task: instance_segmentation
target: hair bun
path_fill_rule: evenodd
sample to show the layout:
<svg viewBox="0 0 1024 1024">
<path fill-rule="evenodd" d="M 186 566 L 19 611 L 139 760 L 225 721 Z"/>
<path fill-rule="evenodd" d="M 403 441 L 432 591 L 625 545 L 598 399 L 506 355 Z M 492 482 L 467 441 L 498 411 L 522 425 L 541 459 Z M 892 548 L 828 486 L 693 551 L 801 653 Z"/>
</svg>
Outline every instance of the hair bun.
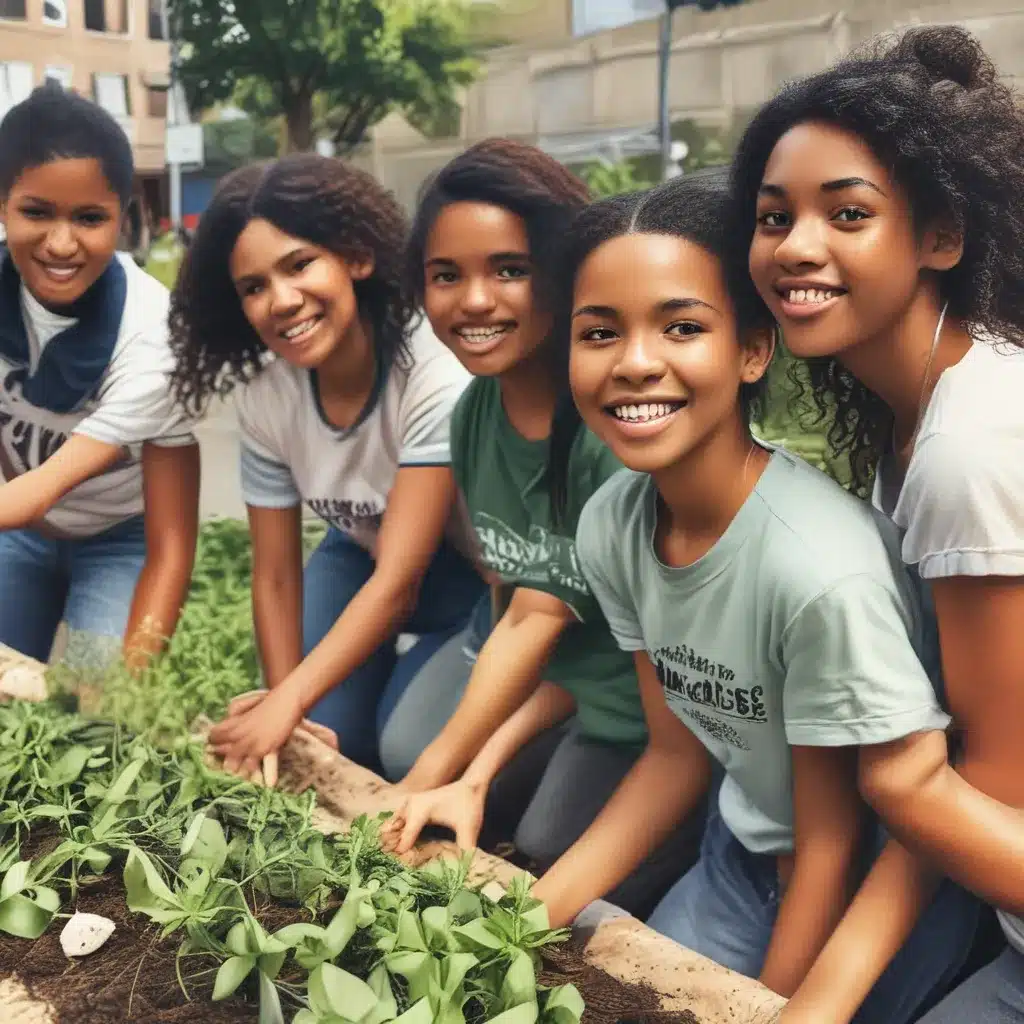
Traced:
<svg viewBox="0 0 1024 1024">
<path fill-rule="evenodd" d="M 935 85 L 951 83 L 966 90 L 972 90 L 989 86 L 997 80 L 997 72 L 991 60 L 971 33 L 959 26 L 943 25 L 912 28 L 900 36 L 889 56 L 918 65 Z"/>
</svg>

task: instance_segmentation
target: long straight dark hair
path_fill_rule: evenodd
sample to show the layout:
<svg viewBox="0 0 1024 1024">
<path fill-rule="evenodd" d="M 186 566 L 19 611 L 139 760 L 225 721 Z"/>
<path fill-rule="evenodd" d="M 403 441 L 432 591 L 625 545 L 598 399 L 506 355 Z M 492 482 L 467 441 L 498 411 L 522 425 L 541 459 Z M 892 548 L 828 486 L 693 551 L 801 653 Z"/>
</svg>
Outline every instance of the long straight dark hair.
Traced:
<svg viewBox="0 0 1024 1024">
<path fill-rule="evenodd" d="M 545 311 L 555 312 L 555 283 L 563 239 L 574 217 L 590 201 L 586 185 L 557 161 L 533 146 L 507 139 L 488 139 L 469 148 L 444 167 L 424 188 L 413 223 L 407 254 L 407 271 L 410 287 L 422 304 L 425 290 L 424 259 L 428 235 L 443 208 L 457 202 L 480 202 L 507 210 L 524 221 L 530 248 L 534 302 Z M 569 453 L 582 424 L 569 393 L 567 349 L 556 335 L 562 329 L 556 316 L 554 329 L 545 346 L 558 397 L 549 444 L 547 475 L 553 521 L 558 525 L 565 521 Z"/>
</svg>

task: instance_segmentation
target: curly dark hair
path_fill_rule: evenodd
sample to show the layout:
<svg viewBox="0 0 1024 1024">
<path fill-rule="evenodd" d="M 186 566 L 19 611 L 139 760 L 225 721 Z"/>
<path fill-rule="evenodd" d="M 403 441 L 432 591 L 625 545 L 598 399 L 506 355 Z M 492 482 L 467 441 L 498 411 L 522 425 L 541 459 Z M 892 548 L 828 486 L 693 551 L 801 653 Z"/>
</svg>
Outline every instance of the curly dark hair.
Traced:
<svg viewBox="0 0 1024 1024">
<path fill-rule="evenodd" d="M 745 257 L 755 230 L 757 195 L 767 163 L 778 140 L 794 126 L 813 120 L 830 123 L 858 135 L 890 169 L 908 197 L 918 229 L 945 218 L 963 234 L 963 255 L 958 265 L 940 276 L 940 288 L 950 310 L 976 337 L 993 336 L 1024 346 L 1024 136 L 1024 112 L 975 37 L 958 26 L 935 26 L 877 38 L 824 71 L 787 85 L 756 114 L 740 141 L 733 166 L 732 242 Z M 835 414 L 827 436 L 835 454 L 849 459 L 854 490 L 865 492 L 893 426 L 891 409 L 833 358 L 807 360 L 811 394 L 819 422 Z M 799 363 L 795 382 L 801 386 Z"/>
<path fill-rule="evenodd" d="M 617 196 L 594 203 L 578 216 L 567 236 L 558 282 L 559 336 L 564 339 L 567 353 L 575 279 L 582 265 L 595 250 L 608 241 L 628 234 L 650 234 L 674 236 L 700 246 L 719 260 L 734 308 L 738 327 L 744 331 L 751 329 L 771 329 L 773 322 L 747 271 L 746 262 L 729 242 L 727 225 L 730 197 L 728 169 L 709 168 L 661 184 L 647 190 Z M 748 424 L 764 396 L 768 378 L 766 373 L 758 382 L 740 385 L 739 398 Z"/>
<path fill-rule="evenodd" d="M 511 139 L 491 138 L 474 145 L 447 164 L 423 189 L 410 235 L 406 267 L 407 281 L 421 303 L 425 287 L 424 262 L 427 238 L 441 210 L 455 202 L 480 202 L 505 209 L 519 217 L 526 227 L 532 267 L 533 298 L 540 308 L 555 313 L 555 286 L 564 236 L 576 214 L 585 207 L 590 198 L 587 186 L 558 161 L 535 147 Z M 567 359 L 562 346 L 554 345 L 550 338 L 546 346 L 551 355 L 551 370 L 557 386 L 558 399 L 551 433 L 548 479 L 554 522 L 561 522 L 565 512 L 568 455 L 581 423 L 569 392 Z"/>
<path fill-rule="evenodd" d="M 370 175 L 341 160 L 307 153 L 290 155 L 273 162 L 246 166 L 224 178 L 203 216 L 182 265 L 172 296 L 170 316 L 171 345 L 177 362 L 172 382 L 177 399 L 190 411 L 201 415 L 213 396 L 224 396 L 237 384 L 257 374 L 264 366 L 267 349 L 247 320 L 230 277 L 229 261 L 238 236 L 252 219 L 263 218 L 290 235 L 301 238 L 343 256 L 372 256 L 375 266 L 369 279 L 353 282 L 359 310 L 370 319 L 378 362 L 385 367 L 409 359 L 408 339 L 417 319 L 417 306 L 404 280 L 403 261 L 408 222 L 397 200 Z"/>
</svg>

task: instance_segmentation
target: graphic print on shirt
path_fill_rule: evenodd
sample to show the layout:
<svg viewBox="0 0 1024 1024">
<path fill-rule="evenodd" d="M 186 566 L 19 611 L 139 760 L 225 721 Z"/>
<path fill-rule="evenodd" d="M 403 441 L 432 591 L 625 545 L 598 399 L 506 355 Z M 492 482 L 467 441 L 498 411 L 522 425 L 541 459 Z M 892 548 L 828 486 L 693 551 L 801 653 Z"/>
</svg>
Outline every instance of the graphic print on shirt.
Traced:
<svg viewBox="0 0 1024 1024">
<path fill-rule="evenodd" d="M 481 511 L 473 514 L 473 524 L 479 541 L 484 562 L 504 579 L 523 584 L 536 584 L 551 583 L 589 596 L 589 587 L 581 570 L 572 538 L 554 534 L 537 524 L 531 524 L 526 539 L 501 520 Z"/>
<path fill-rule="evenodd" d="M 37 421 L 47 414 L 21 400 L 21 386 L 27 374 L 26 368 L 16 368 L 9 371 L 0 386 L 0 393 L 8 397 L 8 401 L 0 406 L 0 457 L 4 478 L 9 480 L 44 463 L 66 442 L 69 434 Z"/>
<path fill-rule="evenodd" d="M 746 725 L 767 724 L 768 720 L 763 686 L 744 687 L 735 685 L 735 672 L 727 666 L 703 655 L 686 645 L 658 648 L 651 655 L 659 680 L 664 688 L 668 704 L 676 714 L 687 717 L 713 738 L 745 751 L 751 750 L 747 741 L 726 719 L 731 718 Z"/>
<path fill-rule="evenodd" d="M 367 527 L 374 532 L 378 530 L 382 522 L 385 509 L 384 505 L 374 501 L 358 501 L 339 499 L 310 499 L 307 503 L 309 508 L 319 517 L 339 530 L 348 533 Z"/>
</svg>

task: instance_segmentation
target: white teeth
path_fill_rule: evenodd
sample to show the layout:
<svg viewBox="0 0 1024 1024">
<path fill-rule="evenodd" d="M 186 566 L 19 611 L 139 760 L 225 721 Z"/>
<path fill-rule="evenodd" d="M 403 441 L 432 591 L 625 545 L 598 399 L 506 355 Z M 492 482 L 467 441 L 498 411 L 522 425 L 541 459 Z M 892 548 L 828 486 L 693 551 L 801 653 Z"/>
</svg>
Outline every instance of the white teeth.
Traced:
<svg viewBox="0 0 1024 1024">
<path fill-rule="evenodd" d="M 626 405 L 614 407 L 612 411 L 617 418 L 630 422 L 646 422 L 668 416 L 675 411 L 681 403 L 647 403 L 638 405 Z"/>
<path fill-rule="evenodd" d="M 282 332 L 282 336 L 287 340 L 293 340 L 310 332 L 316 326 L 319 321 L 318 317 L 314 317 L 302 322 Z"/>
<path fill-rule="evenodd" d="M 455 332 L 465 340 L 474 343 L 490 342 L 509 331 L 509 326 L 493 326 L 491 327 L 466 327 L 460 328 Z"/>
<path fill-rule="evenodd" d="M 791 289 L 786 293 L 786 297 L 789 302 L 796 304 L 820 304 L 842 294 L 840 290 L 808 289 Z"/>
<path fill-rule="evenodd" d="M 46 267 L 47 273 L 51 276 L 63 279 L 68 279 L 76 273 L 78 269 L 77 267 L 66 268 L 50 267 Z"/>
</svg>

